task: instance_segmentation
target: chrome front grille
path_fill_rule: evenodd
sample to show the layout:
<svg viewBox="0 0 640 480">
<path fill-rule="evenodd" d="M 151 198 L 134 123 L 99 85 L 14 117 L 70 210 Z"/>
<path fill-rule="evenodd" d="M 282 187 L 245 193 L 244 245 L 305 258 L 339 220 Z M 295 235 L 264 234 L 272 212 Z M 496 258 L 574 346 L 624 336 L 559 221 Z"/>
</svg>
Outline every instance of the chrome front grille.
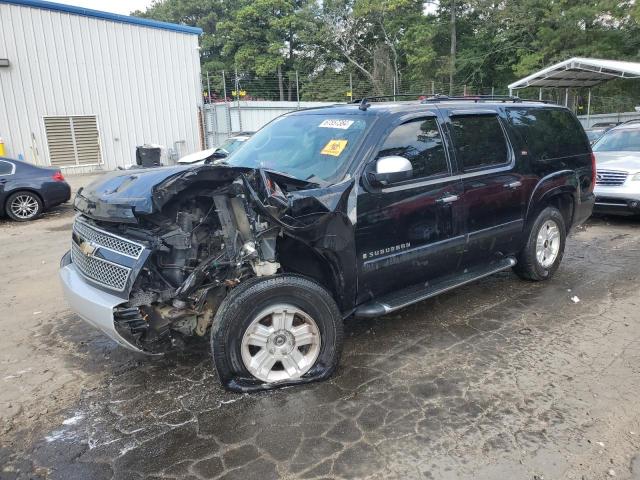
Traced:
<svg viewBox="0 0 640 480">
<path fill-rule="evenodd" d="M 81 274 L 93 281 L 111 289 L 122 292 L 126 287 L 131 269 L 123 266 L 112 263 L 97 257 L 85 255 L 75 242 L 72 242 L 72 247 L 71 251 L 72 261 Z"/>
<path fill-rule="evenodd" d="M 609 170 L 605 170 L 597 169 L 596 174 L 596 185 L 607 186 L 620 186 L 624 184 L 627 178 L 627 172 L 621 171 Z"/>
<path fill-rule="evenodd" d="M 100 247 L 116 252 L 134 259 L 138 259 L 144 249 L 144 246 L 135 242 L 122 238 L 110 233 L 89 225 L 77 219 L 74 223 L 73 228 L 77 235 L 82 239 L 90 242 Z"/>
</svg>

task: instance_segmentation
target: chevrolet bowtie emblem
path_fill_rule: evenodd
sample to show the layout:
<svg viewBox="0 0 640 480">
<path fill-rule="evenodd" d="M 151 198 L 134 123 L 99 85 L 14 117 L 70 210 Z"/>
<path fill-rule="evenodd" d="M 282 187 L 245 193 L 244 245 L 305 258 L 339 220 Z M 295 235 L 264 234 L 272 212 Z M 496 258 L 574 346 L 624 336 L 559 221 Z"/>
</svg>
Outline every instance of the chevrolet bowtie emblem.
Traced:
<svg viewBox="0 0 640 480">
<path fill-rule="evenodd" d="M 82 241 L 79 246 L 83 254 L 90 257 L 93 256 L 97 249 L 97 245 L 92 242 L 86 241 Z"/>
</svg>

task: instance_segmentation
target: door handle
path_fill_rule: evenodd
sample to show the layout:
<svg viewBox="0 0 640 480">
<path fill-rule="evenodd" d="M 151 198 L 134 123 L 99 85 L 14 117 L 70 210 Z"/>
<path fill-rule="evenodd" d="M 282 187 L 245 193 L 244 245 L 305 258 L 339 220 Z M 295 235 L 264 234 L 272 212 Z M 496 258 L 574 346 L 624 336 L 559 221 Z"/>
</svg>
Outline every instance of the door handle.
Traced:
<svg viewBox="0 0 640 480">
<path fill-rule="evenodd" d="M 458 200 L 460 196 L 456 195 L 448 195 L 437 199 L 436 203 L 443 204 L 447 204 L 452 203 Z"/>
<path fill-rule="evenodd" d="M 512 189 L 518 188 L 518 187 L 522 186 L 522 182 L 518 181 L 515 181 L 510 183 L 504 184 L 504 187 Z"/>
</svg>

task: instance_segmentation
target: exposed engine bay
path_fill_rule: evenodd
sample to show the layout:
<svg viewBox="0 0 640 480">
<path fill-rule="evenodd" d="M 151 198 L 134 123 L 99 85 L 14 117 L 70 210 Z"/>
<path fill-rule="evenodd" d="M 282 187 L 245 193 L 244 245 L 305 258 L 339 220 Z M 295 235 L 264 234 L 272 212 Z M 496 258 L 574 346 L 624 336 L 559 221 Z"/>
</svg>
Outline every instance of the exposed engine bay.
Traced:
<svg viewBox="0 0 640 480">
<path fill-rule="evenodd" d="M 263 170 L 205 166 L 186 170 L 168 171 L 160 180 L 156 172 L 146 173 L 146 179 L 155 182 L 151 190 L 148 183 L 138 185 L 145 174 L 136 173 L 120 174 L 88 191 L 79 191 L 74 205 L 80 214 L 75 222 L 102 235 L 110 234 L 124 242 L 133 242 L 145 248 L 137 260 L 126 259 L 130 271 L 126 285 L 118 295 L 127 299 L 114 312 L 115 328 L 128 342 L 147 353 L 159 353 L 182 346 L 188 337 L 205 335 L 211 325 L 218 307 L 229 291 L 249 278 L 273 275 L 284 270 L 312 276 L 333 290 L 343 281 L 332 277 L 331 261 L 324 260 L 324 248 L 334 252 L 341 243 L 346 255 L 353 255 L 346 215 L 346 201 L 352 186 L 351 182 L 334 190 L 318 188 L 318 195 L 296 197 L 296 192 L 317 185 Z M 98 260 L 119 265 L 125 262 L 118 253 L 99 246 L 92 251 L 93 242 L 74 227 L 74 255 L 90 254 Z M 83 275 L 104 288 L 104 281 L 94 277 L 96 269 L 87 268 Z M 136 188 L 147 189 L 146 197 L 137 193 Z M 79 267 L 86 259 L 82 258 L 73 260 Z"/>
</svg>

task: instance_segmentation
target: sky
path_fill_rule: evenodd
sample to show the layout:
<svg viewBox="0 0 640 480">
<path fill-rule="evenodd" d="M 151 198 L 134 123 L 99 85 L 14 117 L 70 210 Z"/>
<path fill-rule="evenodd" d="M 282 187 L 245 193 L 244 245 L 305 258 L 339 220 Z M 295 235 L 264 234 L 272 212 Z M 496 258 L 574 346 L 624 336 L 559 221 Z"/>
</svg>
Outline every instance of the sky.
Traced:
<svg viewBox="0 0 640 480">
<path fill-rule="evenodd" d="M 114 13 L 127 15 L 136 10 L 143 10 L 150 6 L 153 0 L 53 0 L 53 2 L 71 5 L 103 11 Z"/>
</svg>

